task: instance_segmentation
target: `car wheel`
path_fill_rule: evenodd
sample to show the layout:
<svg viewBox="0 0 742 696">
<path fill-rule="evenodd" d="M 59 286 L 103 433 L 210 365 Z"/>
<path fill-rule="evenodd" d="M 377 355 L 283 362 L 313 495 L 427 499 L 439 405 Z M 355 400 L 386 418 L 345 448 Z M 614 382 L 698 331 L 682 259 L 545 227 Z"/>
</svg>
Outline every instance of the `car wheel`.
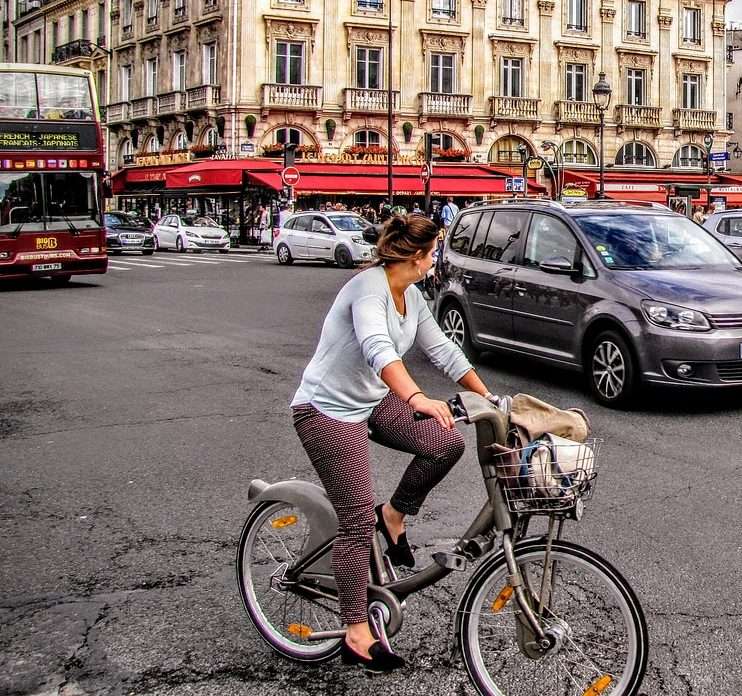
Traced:
<svg viewBox="0 0 742 696">
<path fill-rule="evenodd" d="M 338 266 L 345 269 L 349 268 L 353 268 L 354 262 L 351 254 L 347 247 L 340 245 L 342 246 L 338 246 L 335 252 L 335 260 Z"/>
<path fill-rule="evenodd" d="M 592 394 L 599 403 L 614 408 L 627 406 L 636 392 L 636 367 L 634 358 L 627 342 L 617 331 L 605 331 L 597 336 L 592 343 L 586 367 Z"/>
<path fill-rule="evenodd" d="M 179 235 L 176 239 L 176 251 L 180 253 L 184 253 L 186 250 L 184 243 L 181 237 Z"/>
<path fill-rule="evenodd" d="M 154 254 L 154 250 L 148 249 L 147 250 L 143 250 L 142 254 L 145 256 L 150 256 Z"/>
<path fill-rule="evenodd" d="M 282 243 L 277 246 L 276 252 L 278 263 L 284 265 L 291 265 L 294 261 L 289 248 L 286 244 Z"/>
<path fill-rule="evenodd" d="M 464 315 L 463 311 L 459 305 L 455 303 L 450 303 L 444 309 L 441 316 L 441 328 L 444 334 L 453 342 L 462 349 L 465 354 L 469 359 L 474 360 L 479 357 L 480 351 L 474 347 L 471 341 L 471 333 Z"/>
<path fill-rule="evenodd" d="M 123 251 L 119 250 L 109 250 L 111 255 L 121 255 Z"/>
</svg>

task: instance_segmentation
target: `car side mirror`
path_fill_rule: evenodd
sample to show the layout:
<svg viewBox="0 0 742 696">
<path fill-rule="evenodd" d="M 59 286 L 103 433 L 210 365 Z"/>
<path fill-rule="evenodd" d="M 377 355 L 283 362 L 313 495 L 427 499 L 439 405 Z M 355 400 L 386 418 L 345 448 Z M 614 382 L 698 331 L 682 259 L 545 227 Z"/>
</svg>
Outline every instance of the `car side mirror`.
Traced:
<svg viewBox="0 0 742 696">
<path fill-rule="evenodd" d="M 570 260 L 563 256 L 554 256 L 545 258 L 539 265 L 539 269 L 547 273 L 566 275 L 571 275 L 577 271 Z"/>
</svg>

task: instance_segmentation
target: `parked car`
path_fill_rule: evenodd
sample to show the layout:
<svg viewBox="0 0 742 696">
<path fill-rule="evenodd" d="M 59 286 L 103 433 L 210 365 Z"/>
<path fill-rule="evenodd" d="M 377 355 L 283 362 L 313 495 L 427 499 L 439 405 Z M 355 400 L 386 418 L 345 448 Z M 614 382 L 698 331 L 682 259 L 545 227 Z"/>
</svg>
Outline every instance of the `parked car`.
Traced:
<svg viewBox="0 0 742 696">
<path fill-rule="evenodd" d="M 585 372 L 594 398 L 607 406 L 627 405 L 641 384 L 726 387 L 742 383 L 742 264 L 715 237 L 695 223 L 660 206 L 594 201 L 571 205 L 517 198 L 512 203 L 483 205 L 460 212 L 450 229 L 437 270 L 438 289 L 434 308 L 443 332 L 473 357 L 480 351 L 493 349 L 531 356 L 551 365 Z"/>
<path fill-rule="evenodd" d="M 155 243 L 153 234 L 147 227 L 134 217 L 122 211 L 112 211 L 104 213 L 104 225 L 106 233 L 106 243 L 109 254 L 119 255 L 126 251 L 141 251 L 143 255 L 153 255 L 155 248 Z"/>
<path fill-rule="evenodd" d="M 350 268 L 359 263 L 372 260 L 376 247 L 364 238 L 364 233 L 370 227 L 370 223 L 356 213 L 344 211 L 332 212 L 306 211 L 287 217 L 274 242 L 277 258 L 280 264 L 290 265 L 296 260 L 322 260 L 329 263 L 335 263 L 342 268 Z"/>
<path fill-rule="evenodd" d="M 160 219 L 154 227 L 155 246 L 158 250 L 174 248 L 179 252 L 185 252 L 189 250 L 200 253 L 204 250 L 217 250 L 221 253 L 229 253 L 230 239 L 227 231 L 208 216 L 169 214 Z"/>
<path fill-rule="evenodd" d="M 738 258 L 742 260 L 742 209 L 740 210 L 732 210 L 721 212 L 711 214 L 702 225 L 723 242 Z"/>
</svg>

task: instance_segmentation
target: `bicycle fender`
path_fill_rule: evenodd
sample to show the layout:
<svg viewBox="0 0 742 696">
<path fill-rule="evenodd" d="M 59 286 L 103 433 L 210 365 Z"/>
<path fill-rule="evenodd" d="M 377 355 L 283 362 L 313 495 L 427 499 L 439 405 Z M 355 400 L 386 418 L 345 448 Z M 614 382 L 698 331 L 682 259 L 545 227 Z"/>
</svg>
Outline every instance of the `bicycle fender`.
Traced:
<svg viewBox="0 0 742 696">
<path fill-rule="evenodd" d="M 308 548 L 314 549 L 337 534 L 338 519 L 335 512 L 323 488 L 307 481 L 295 479 L 269 484 L 257 478 L 251 482 L 248 492 L 248 499 L 250 503 L 273 501 L 286 502 L 298 506 L 306 516 L 309 522 L 310 532 Z"/>
</svg>

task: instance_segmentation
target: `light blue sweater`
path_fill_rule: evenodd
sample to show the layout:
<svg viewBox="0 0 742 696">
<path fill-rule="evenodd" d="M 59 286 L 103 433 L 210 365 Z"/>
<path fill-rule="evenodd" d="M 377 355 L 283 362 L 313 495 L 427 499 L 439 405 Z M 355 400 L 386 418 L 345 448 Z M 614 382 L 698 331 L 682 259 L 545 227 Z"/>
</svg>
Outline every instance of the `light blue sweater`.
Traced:
<svg viewBox="0 0 742 696">
<path fill-rule="evenodd" d="M 326 415 L 339 421 L 360 422 L 369 417 L 373 409 L 388 393 L 389 389 L 379 376 L 384 367 L 399 359 L 416 343 L 437 367 L 456 382 L 472 368 L 462 351 L 442 333 L 419 290 L 412 284 L 405 292 L 406 316 L 402 317 L 396 310 L 384 268 L 373 267 L 357 274 L 339 292 L 325 319 L 317 349 L 305 370 L 299 388 L 292 401 L 292 406 L 309 403 Z"/>
</svg>

